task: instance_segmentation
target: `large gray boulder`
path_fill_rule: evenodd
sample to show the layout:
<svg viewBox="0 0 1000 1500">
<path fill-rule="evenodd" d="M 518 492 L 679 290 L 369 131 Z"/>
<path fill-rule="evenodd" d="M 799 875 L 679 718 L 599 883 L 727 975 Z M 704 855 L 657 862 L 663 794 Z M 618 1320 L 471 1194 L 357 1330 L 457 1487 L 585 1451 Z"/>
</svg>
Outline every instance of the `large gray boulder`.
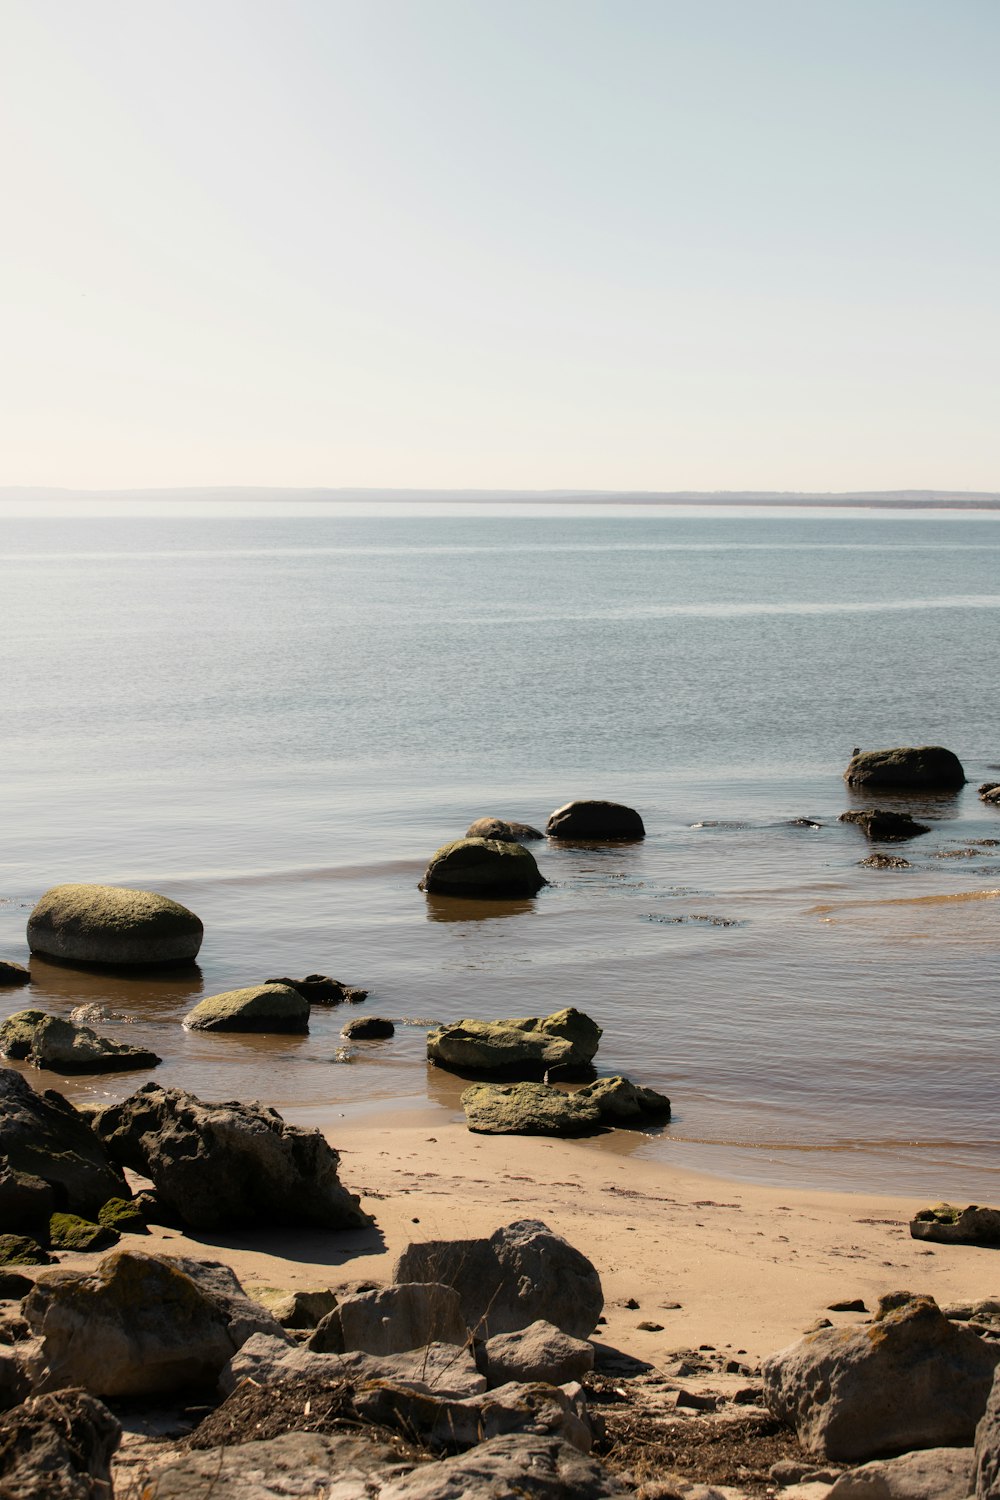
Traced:
<svg viewBox="0 0 1000 1500">
<path fill-rule="evenodd" d="M 158 1065 L 161 1060 L 153 1051 L 100 1036 L 89 1027 L 75 1025 L 71 1022 L 38 1010 L 26 1010 L 16 1013 L 0 1026 L 0 1053 L 17 1060 L 23 1060 L 38 1068 L 65 1074 L 99 1073 L 149 1068 Z"/>
<path fill-rule="evenodd" d="M 296 988 L 281 983 L 270 983 L 226 992 L 204 998 L 185 1016 L 183 1025 L 190 1030 L 246 1032 L 251 1033 L 303 1033 L 308 1031 L 310 1003 Z"/>
<path fill-rule="evenodd" d="M 826 1500 L 968 1500 L 974 1481 L 973 1449 L 967 1447 L 947 1447 L 914 1451 L 891 1459 L 875 1460 L 839 1475 Z"/>
<path fill-rule="evenodd" d="M 127 888 L 88 884 L 65 884 L 48 889 L 33 909 L 27 924 L 27 939 L 32 952 L 73 962 L 118 965 L 147 965 L 193 960 L 200 949 L 204 926 L 197 916 L 178 903 L 159 894 Z"/>
<path fill-rule="evenodd" d="M 258 1103 L 207 1103 L 186 1092 L 149 1083 L 122 1102 L 100 1111 L 92 1121 L 93 1131 L 115 1161 L 152 1179 L 158 1196 L 189 1227 L 201 1230 L 303 1226 L 342 1229 L 363 1227 L 371 1222 L 356 1198 L 339 1183 L 339 1157 L 320 1132 L 287 1124 L 277 1112 Z"/>
<path fill-rule="evenodd" d="M 512 1500 L 512 1496 L 522 1500 L 629 1500 L 635 1494 L 597 1461 L 556 1436 L 520 1432 L 492 1438 L 456 1456 L 414 1468 L 409 1474 L 386 1482 L 379 1493 L 379 1500 Z"/>
<path fill-rule="evenodd" d="M 323 1353 L 339 1353 L 355 1350 L 378 1355 L 399 1353 L 437 1343 L 464 1346 L 469 1340 L 469 1331 L 462 1316 L 459 1294 L 451 1287 L 440 1284 L 408 1283 L 378 1290 L 341 1297 L 332 1311 L 322 1319 L 308 1343 L 309 1349 Z"/>
<path fill-rule="evenodd" d="M 518 842 L 479 838 L 463 838 L 442 846 L 432 856 L 418 887 L 426 892 L 477 898 L 514 898 L 535 895 L 546 883 L 531 853 Z"/>
<path fill-rule="evenodd" d="M 601 1127 L 602 1115 L 597 1104 L 543 1083 L 531 1082 L 476 1083 L 462 1093 L 460 1100 L 470 1131 L 477 1133 L 535 1135 L 569 1137 L 592 1133 Z"/>
<path fill-rule="evenodd" d="M 603 1032 L 590 1018 L 574 1008 L 567 1008 L 545 1017 L 510 1018 L 494 1021 L 466 1019 L 431 1030 L 427 1037 L 427 1058 L 440 1066 L 460 1072 L 524 1080 L 541 1079 L 547 1073 L 552 1077 L 592 1076 L 591 1064 Z"/>
<path fill-rule="evenodd" d="M 520 1331 L 495 1335 L 483 1344 L 480 1360 L 490 1386 L 499 1386 L 511 1382 L 545 1382 L 556 1385 L 584 1380 L 594 1366 L 594 1347 L 589 1341 L 573 1338 L 541 1318 Z"/>
<path fill-rule="evenodd" d="M 944 1202 L 934 1207 L 918 1211 L 910 1223 L 910 1233 L 913 1238 L 938 1242 L 990 1246 L 1000 1246 L 1000 1209 L 968 1205 L 964 1209 Z"/>
<path fill-rule="evenodd" d="M 288 1336 L 278 1337 L 262 1333 L 251 1336 L 234 1356 L 219 1377 L 219 1389 L 230 1396 L 247 1380 L 267 1389 L 283 1382 L 316 1381 L 326 1384 L 344 1381 L 358 1383 L 381 1380 L 459 1399 L 485 1391 L 488 1383 L 477 1367 L 470 1348 L 438 1343 L 414 1350 L 378 1356 L 352 1350 L 342 1354 L 318 1352 L 292 1342 Z"/>
<path fill-rule="evenodd" d="M 900 791 L 945 791 L 960 788 L 966 780 L 962 764 L 954 753 L 942 746 L 919 746 L 855 752 L 844 774 L 844 778 L 850 785 Z"/>
<path fill-rule="evenodd" d="M 793 1426 L 803 1449 L 814 1455 L 853 1464 L 910 1449 L 970 1444 L 987 1402 L 995 1369 L 1000 1359 L 1000 1347 L 948 1321 L 931 1297 L 908 1297 L 870 1325 L 852 1329 L 829 1328 L 815 1332 L 763 1362 L 764 1401 L 775 1416 Z"/>
<path fill-rule="evenodd" d="M 578 1339 L 590 1336 L 603 1309 L 603 1294 L 599 1275 L 589 1259 L 540 1221 L 522 1220 L 496 1230 L 489 1238 L 411 1243 L 393 1268 L 395 1283 L 438 1281 L 458 1290 L 465 1324 L 481 1339 L 525 1328 L 541 1318 Z"/>
<path fill-rule="evenodd" d="M 978 1425 L 975 1438 L 975 1500 L 1000 1500 L 1000 1378 L 995 1378 L 984 1413 Z"/>
<path fill-rule="evenodd" d="M 64 1390 L 57 1393 L 32 1397 L 0 1416 L 0 1492 L 6 1500 L 108 1500 L 112 1493 L 111 1461 L 121 1439 L 121 1424 L 101 1402 L 81 1390 Z"/>
<path fill-rule="evenodd" d="M 94 1219 L 107 1199 L 131 1197 L 122 1172 L 112 1163 L 85 1118 L 56 1091 L 36 1092 L 22 1075 L 10 1068 L 0 1067 L 0 1152 L 14 1172 L 40 1178 L 53 1189 L 54 1207 Z"/>
<path fill-rule="evenodd" d="M 638 812 L 624 805 L 602 800 L 579 800 L 570 802 L 555 810 L 548 819 L 545 832 L 549 837 L 567 840 L 590 842 L 642 840 L 645 835 L 643 820 Z"/>
</svg>

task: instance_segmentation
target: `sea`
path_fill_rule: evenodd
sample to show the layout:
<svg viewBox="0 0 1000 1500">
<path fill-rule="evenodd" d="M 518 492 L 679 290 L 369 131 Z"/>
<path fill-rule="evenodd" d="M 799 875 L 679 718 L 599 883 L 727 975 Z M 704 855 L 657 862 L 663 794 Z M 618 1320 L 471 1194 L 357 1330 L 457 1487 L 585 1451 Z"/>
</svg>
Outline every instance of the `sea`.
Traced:
<svg viewBox="0 0 1000 1500">
<path fill-rule="evenodd" d="M 580 1142 L 627 1167 L 633 1156 L 752 1182 L 987 1202 L 1000 1198 L 1000 811 L 977 798 L 977 783 L 1000 776 L 1000 512 L 587 504 L 283 502 L 7 502 L 0 507 L 0 654 L 6 706 L 1 740 L 0 957 L 28 962 L 25 920 L 48 886 L 89 881 L 158 890 L 190 906 L 206 924 L 197 967 L 135 974 L 81 970 L 31 958 L 32 987 L 0 991 L 0 1018 L 29 1006 L 64 1015 L 85 1004 L 104 1008 L 97 1030 L 152 1047 L 164 1060 L 154 1072 L 67 1079 L 28 1070 L 32 1080 L 81 1102 L 119 1099 L 150 1078 L 214 1099 L 259 1099 L 305 1125 L 402 1119 L 461 1120 L 462 1081 L 426 1063 L 427 1027 L 459 1018 L 541 1015 L 575 1005 L 604 1028 L 597 1064 L 668 1094 L 671 1123 Z M 532 901 L 464 901 L 417 889 L 430 854 L 487 814 L 543 828 L 552 810 L 575 798 L 609 798 L 640 810 L 647 837 L 637 844 L 581 847 L 542 840 L 531 846 L 548 884 Z M 866 837 L 838 815 L 881 800 L 852 793 L 842 776 L 853 749 L 943 743 L 962 758 L 969 784 L 957 795 L 892 800 L 930 825 L 930 833 L 889 849 L 906 868 L 869 869 Z M 314 971 L 370 990 L 363 1007 L 314 1008 L 308 1036 L 214 1035 L 185 1031 L 182 1018 L 203 995 Z M 396 1022 L 389 1041 L 345 1041 L 344 1020 L 367 1012 Z"/>
</svg>

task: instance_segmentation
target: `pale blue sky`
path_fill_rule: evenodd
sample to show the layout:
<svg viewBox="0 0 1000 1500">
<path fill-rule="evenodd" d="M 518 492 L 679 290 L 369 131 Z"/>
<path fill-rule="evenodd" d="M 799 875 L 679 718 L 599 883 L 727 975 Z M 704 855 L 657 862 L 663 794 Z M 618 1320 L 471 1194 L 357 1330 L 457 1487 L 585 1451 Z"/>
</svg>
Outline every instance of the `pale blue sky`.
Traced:
<svg viewBox="0 0 1000 1500">
<path fill-rule="evenodd" d="M 111 486 L 207 484 L 673 489 L 999 488 L 1000 3 L 988 0 L 212 0 L 0 0 L 0 117 L 4 136 L 0 254 L 0 484 Z"/>
</svg>

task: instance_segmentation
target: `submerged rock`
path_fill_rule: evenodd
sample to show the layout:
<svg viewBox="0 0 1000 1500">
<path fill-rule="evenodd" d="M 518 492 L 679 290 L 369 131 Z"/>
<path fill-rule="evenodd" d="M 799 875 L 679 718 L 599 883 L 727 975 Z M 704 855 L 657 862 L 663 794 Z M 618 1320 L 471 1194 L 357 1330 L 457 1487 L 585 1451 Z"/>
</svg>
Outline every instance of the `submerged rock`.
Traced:
<svg viewBox="0 0 1000 1500">
<path fill-rule="evenodd" d="M 601 1078 L 577 1091 L 575 1097 L 596 1104 L 602 1120 L 609 1124 L 652 1118 L 669 1120 L 671 1111 L 670 1100 L 664 1095 L 650 1088 L 636 1084 L 624 1076 L 616 1075 L 606 1078 Z"/>
<path fill-rule="evenodd" d="M 308 1031 L 310 1004 L 298 990 L 283 984 L 270 983 L 226 992 L 205 998 L 185 1016 L 183 1024 L 188 1030 L 222 1031 L 260 1033 L 303 1033 Z"/>
<path fill-rule="evenodd" d="M 26 967 L 16 962 L 0 960 L 0 988 L 22 986 L 30 983 L 30 972 Z"/>
<path fill-rule="evenodd" d="M 964 1208 L 943 1203 L 934 1207 L 918 1211 L 910 1223 L 910 1233 L 913 1238 L 938 1242 L 993 1246 L 1000 1246 L 1000 1209 L 970 1205 Z"/>
<path fill-rule="evenodd" d="M 530 852 L 517 842 L 480 838 L 464 838 L 440 847 L 431 858 L 419 887 L 426 892 L 477 898 L 509 898 L 533 896 L 547 884 Z"/>
<path fill-rule="evenodd" d="M 545 832 L 549 837 L 570 840 L 592 841 L 641 840 L 646 835 L 641 815 L 633 809 L 613 802 L 598 800 L 581 800 L 568 803 L 554 811 L 548 819 Z"/>
<path fill-rule="evenodd" d="M 919 823 L 909 814 L 873 808 L 858 810 L 850 810 L 840 815 L 839 821 L 855 824 L 860 827 L 866 836 L 873 841 L 898 841 L 908 839 L 930 831 L 929 825 Z"/>
<path fill-rule="evenodd" d="M 469 839 L 483 839 L 522 843 L 526 841 L 540 840 L 544 835 L 540 830 L 522 822 L 501 819 L 496 817 L 483 817 L 474 821 L 467 830 L 465 837 Z"/>
<path fill-rule="evenodd" d="M 384 1039 L 391 1038 L 395 1032 L 395 1026 L 391 1020 L 380 1017 L 360 1017 L 346 1023 L 341 1032 L 342 1037 L 349 1039 Z"/>
<path fill-rule="evenodd" d="M 25 1061 L 36 1067 L 65 1074 L 99 1073 L 154 1067 L 162 1061 L 153 1051 L 102 1037 L 91 1029 L 38 1010 L 26 1010 L 15 1014 L 0 1026 L 0 1051 L 6 1056 Z"/>
<path fill-rule="evenodd" d="M 587 1076 L 603 1031 L 589 1017 L 574 1008 L 567 1008 L 545 1017 L 510 1018 L 496 1021 L 469 1019 L 439 1027 L 427 1033 L 427 1056 L 440 1066 L 463 1072 L 529 1080 L 540 1079 L 547 1073 L 562 1077 Z"/>
<path fill-rule="evenodd" d="M 87 1216 L 95 1216 L 102 1204 L 112 1197 L 128 1198 L 129 1192 L 122 1172 L 110 1163 L 103 1147 L 85 1119 L 56 1091 L 36 1092 L 26 1078 L 11 1068 L 0 1067 L 0 1153 L 8 1159 L 11 1170 L 40 1178 L 53 1189 L 54 1207 Z"/>
<path fill-rule="evenodd" d="M 27 935 L 31 951 L 74 962 L 119 965 L 145 965 L 193 960 L 200 949 L 204 926 L 197 916 L 175 901 L 155 893 L 119 887 L 85 884 L 66 884 L 51 888 L 41 898 L 28 918 Z"/>
<path fill-rule="evenodd" d="M 266 986 L 281 985 L 295 989 L 312 1005 L 335 1005 L 343 1003 L 357 1004 L 365 1000 L 369 992 L 365 989 L 350 986 L 329 976 L 318 974 L 310 974 L 301 979 L 295 979 L 287 977 L 271 978 L 265 981 Z"/>
<path fill-rule="evenodd" d="M 868 856 L 858 862 L 860 867 L 875 869 L 890 869 L 899 870 L 912 868 L 911 862 L 900 856 L 893 856 L 880 853 L 876 853 Z"/>
<path fill-rule="evenodd" d="M 470 1130 L 477 1133 L 570 1136 L 591 1133 L 601 1125 L 602 1115 L 597 1104 L 544 1083 L 532 1082 L 478 1083 L 463 1091 L 460 1101 Z"/>
<path fill-rule="evenodd" d="M 929 791 L 946 791 L 962 787 L 966 780 L 962 764 L 954 753 L 940 745 L 939 746 L 899 747 L 884 750 L 855 752 L 844 774 L 844 778 L 850 785 L 900 790 Z"/>
</svg>

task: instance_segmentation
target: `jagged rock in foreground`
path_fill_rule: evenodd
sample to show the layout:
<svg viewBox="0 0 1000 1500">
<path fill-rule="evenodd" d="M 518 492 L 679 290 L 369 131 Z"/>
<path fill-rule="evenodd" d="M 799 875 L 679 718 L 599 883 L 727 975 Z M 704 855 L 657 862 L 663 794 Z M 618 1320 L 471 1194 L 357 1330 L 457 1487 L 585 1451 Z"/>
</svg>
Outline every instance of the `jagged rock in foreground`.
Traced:
<svg viewBox="0 0 1000 1500">
<path fill-rule="evenodd" d="M 975 1500 L 1000 1500 L 1000 1379 L 995 1378 L 986 1408 L 977 1428 L 975 1440 Z"/>
<path fill-rule="evenodd" d="M 564 1388 L 544 1383 L 523 1384 L 511 1383 L 478 1395 L 459 1400 L 381 1380 L 356 1389 L 352 1400 L 360 1420 L 391 1430 L 438 1451 L 458 1451 L 476 1446 L 481 1441 L 510 1432 L 525 1432 L 558 1436 L 583 1452 L 590 1452 L 593 1436 L 581 1387 L 570 1385 Z"/>
<path fill-rule="evenodd" d="M 764 1401 L 775 1416 L 793 1427 L 804 1450 L 821 1457 L 856 1463 L 910 1449 L 971 1444 L 988 1398 L 995 1368 L 1000 1361 L 1000 1347 L 948 1321 L 932 1297 L 897 1294 L 906 1299 L 861 1329 L 821 1329 L 763 1362 Z"/>
<path fill-rule="evenodd" d="M 194 960 L 200 948 L 204 926 L 198 917 L 177 902 L 156 893 L 119 887 L 90 884 L 65 884 L 48 889 L 33 909 L 26 928 L 30 951 L 72 962 L 118 965 L 146 965 Z"/>
<path fill-rule="evenodd" d="M 973 1449 L 967 1447 L 947 1447 L 914 1451 L 891 1459 L 876 1460 L 844 1473 L 837 1479 L 826 1500 L 967 1500 L 971 1493 L 974 1477 Z"/>
<path fill-rule="evenodd" d="M 382 1289 L 339 1298 L 336 1307 L 322 1319 L 308 1343 L 310 1350 L 323 1353 L 341 1353 L 354 1350 L 379 1355 L 403 1352 L 438 1343 L 462 1346 L 469 1341 L 469 1331 L 462 1316 L 459 1295 L 452 1287 L 433 1283 L 407 1283 Z"/>
<path fill-rule="evenodd" d="M 52 1187 L 55 1207 L 88 1217 L 94 1217 L 109 1198 L 127 1198 L 131 1195 L 122 1173 L 111 1162 L 85 1119 L 56 1091 L 37 1092 L 21 1074 L 4 1066 L 0 1070 L 0 1154 L 6 1157 L 12 1170 L 42 1179 Z"/>
<path fill-rule="evenodd" d="M 511 1381 L 542 1381 L 557 1385 L 582 1380 L 594 1367 L 594 1347 L 587 1341 L 571 1337 L 544 1320 L 538 1320 L 517 1333 L 500 1334 L 488 1339 L 481 1350 L 480 1363 L 491 1386 L 499 1386 Z"/>
<path fill-rule="evenodd" d="M 920 746 L 858 752 L 854 754 L 843 776 L 850 785 L 881 788 L 900 791 L 940 791 L 961 788 L 966 780 L 962 764 L 954 753 L 942 746 Z"/>
<path fill-rule="evenodd" d="M 509 1500 L 513 1495 L 528 1500 L 628 1500 L 632 1493 L 597 1462 L 558 1438 L 537 1435 L 513 1434 L 490 1439 L 458 1457 L 416 1467 L 411 1473 L 382 1487 L 377 1500 Z"/>
<path fill-rule="evenodd" d="M 111 1495 L 110 1463 L 121 1436 L 121 1424 L 102 1403 L 81 1390 L 67 1390 L 32 1398 L 0 1416 L 0 1492 L 5 1500 L 108 1500 Z"/>
<path fill-rule="evenodd" d="M 540 830 L 522 822 L 486 816 L 475 820 L 466 831 L 465 837 L 469 839 L 490 839 L 505 842 L 522 842 L 542 839 L 544 835 Z"/>
<path fill-rule="evenodd" d="M 964 1208 L 942 1203 L 934 1207 L 919 1211 L 910 1222 L 910 1233 L 913 1238 L 939 1242 L 991 1246 L 1000 1246 L 1000 1209 L 970 1205 Z"/>
<path fill-rule="evenodd" d="M 931 831 L 929 825 L 917 822 L 910 814 L 874 808 L 847 811 L 839 816 L 838 821 L 857 825 L 869 840 L 877 842 L 906 840 Z"/>
<path fill-rule="evenodd" d="M 566 804 L 554 811 L 548 819 L 545 832 L 550 837 L 566 840 L 599 841 L 632 841 L 644 839 L 645 833 L 644 824 L 638 812 L 624 805 L 602 800 L 578 800 Z"/>
<path fill-rule="evenodd" d="M 14 1014 L 0 1026 L 0 1053 L 12 1058 L 26 1061 L 35 1067 L 65 1074 L 98 1073 L 155 1067 L 162 1060 L 150 1050 L 102 1037 L 87 1026 L 81 1026 L 39 1010 L 25 1010 Z"/>
<path fill-rule="evenodd" d="M 543 1083 L 533 1082 L 477 1083 L 464 1091 L 459 1098 L 470 1130 L 477 1133 L 539 1135 L 565 1137 L 591 1133 L 600 1127 L 602 1120 L 601 1111 L 597 1104 Z"/>
<path fill-rule="evenodd" d="M 532 854 L 518 842 L 479 838 L 464 838 L 442 846 L 432 856 L 418 887 L 426 892 L 475 898 L 514 898 L 534 895 L 547 884 Z"/>
<path fill-rule="evenodd" d="M 276 1111 L 257 1103 L 209 1103 L 183 1091 L 149 1083 L 121 1103 L 102 1110 L 92 1121 L 94 1132 L 115 1161 L 152 1179 L 159 1198 L 189 1227 L 202 1230 L 244 1227 L 310 1226 L 348 1229 L 366 1226 L 371 1220 L 338 1180 L 339 1157 L 319 1131 L 288 1125 Z"/>
<path fill-rule="evenodd" d="M 310 1005 L 298 989 L 281 983 L 268 983 L 222 993 L 204 998 L 184 1018 L 183 1025 L 190 1030 L 253 1033 L 306 1033 L 309 1027 Z"/>
<path fill-rule="evenodd" d="M 496 1230 L 490 1238 L 413 1243 L 403 1252 L 394 1269 L 394 1282 L 439 1281 L 458 1290 L 465 1322 L 478 1338 L 520 1330 L 542 1318 L 576 1339 L 590 1336 L 604 1305 L 599 1273 L 586 1257 L 540 1221 L 522 1220 Z"/>
<path fill-rule="evenodd" d="M 571 1007 L 543 1017 L 508 1018 L 495 1021 L 466 1019 L 430 1030 L 427 1037 L 427 1058 L 440 1066 L 461 1072 L 524 1080 L 541 1079 L 547 1073 L 565 1078 L 573 1076 L 592 1076 L 592 1060 L 597 1051 L 602 1031 L 588 1016 Z"/>
</svg>

